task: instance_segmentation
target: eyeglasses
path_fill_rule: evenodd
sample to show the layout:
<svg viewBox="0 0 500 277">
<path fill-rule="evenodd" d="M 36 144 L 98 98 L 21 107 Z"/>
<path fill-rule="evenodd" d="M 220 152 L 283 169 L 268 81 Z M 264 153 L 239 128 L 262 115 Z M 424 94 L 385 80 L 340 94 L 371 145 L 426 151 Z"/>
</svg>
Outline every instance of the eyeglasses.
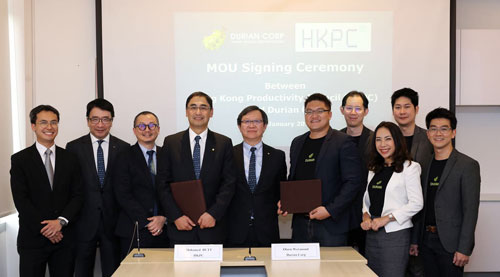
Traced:
<svg viewBox="0 0 500 277">
<path fill-rule="evenodd" d="M 135 127 L 142 131 L 145 131 L 147 127 L 148 128 L 150 129 L 148 130 L 155 130 L 158 126 L 159 125 L 155 123 L 143 124 L 145 123 L 141 123 L 135 126 Z"/>
<path fill-rule="evenodd" d="M 305 113 L 306 115 L 310 116 L 314 114 L 322 115 L 323 113 L 328 112 L 331 110 L 320 109 L 316 109 L 318 110 L 306 110 Z"/>
<path fill-rule="evenodd" d="M 250 124 L 259 125 L 263 123 L 263 120 L 242 120 L 241 123 L 247 125 L 252 125 Z"/>
<path fill-rule="evenodd" d="M 45 128 L 50 125 L 55 127 L 58 126 L 59 122 L 54 120 L 49 122 L 50 121 L 42 120 L 38 122 L 38 125 L 43 128 Z"/>
<path fill-rule="evenodd" d="M 88 118 L 88 119 L 91 123 L 92 124 L 96 125 L 97 124 L 100 122 L 102 122 L 104 124 L 108 124 L 112 122 L 113 120 L 112 118 L 106 117 L 101 118 L 97 117 L 91 117 L 93 118 Z"/>
<path fill-rule="evenodd" d="M 428 129 L 429 133 L 434 134 L 435 134 L 439 131 L 442 134 L 446 134 L 451 131 L 451 127 L 445 126 L 441 127 L 431 127 Z"/>
<path fill-rule="evenodd" d="M 361 113 L 363 112 L 363 108 L 361 107 L 355 106 L 357 107 L 350 106 L 346 106 L 342 108 L 345 109 L 343 110 L 349 113 L 352 113 L 353 109 L 356 113 Z"/>
<path fill-rule="evenodd" d="M 189 106 L 188 108 L 189 110 L 194 112 L 198 110 L 198 109 L 203 112 L 205 112 L 211 109 L 209 108 L 211 107 L 203 105 L 199 106 L 192 105 L 194 106 Z"/>
</svg>

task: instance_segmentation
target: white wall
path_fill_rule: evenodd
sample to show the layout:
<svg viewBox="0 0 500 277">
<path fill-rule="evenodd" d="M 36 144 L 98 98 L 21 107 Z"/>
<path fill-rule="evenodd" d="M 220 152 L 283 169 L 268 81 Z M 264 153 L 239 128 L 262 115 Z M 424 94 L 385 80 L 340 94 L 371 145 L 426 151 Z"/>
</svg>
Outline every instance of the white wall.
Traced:
<svg viewBox="0 0 500 277">
<path fill-rule="evenodd" d="M 500 182 L 498 178 L 498 153 L 500 153 L 500 146 L 498 139 L 500 132 L 500 106 L 457 106 L 456 114 L 458 121 L 456 144 L 457 149 L 480 161 L 482 182 L 481 187 L 481 200 L 478 223 L 476 230 L 476 245 L 469 265 L 466 267 L 466 271 L 500 271 L 500 263 L 498 263 L 500 239 L 500 224 L 495 220 L 500 210 Z M 480 29 L 500 29 L 500 1 L 492 0 L 457 0 L 457 30 Z M 457 68 L 457 90 L 460 90 L 460 80 L 462 72 Z M 460 63 L 458 67 L 467 68 L 468 64 Z M 490 90 L 487 92 L 499 95 L 499 91 Z M 457 51 L 457 58 L 460 62 L 460 51 Z M 479 79 L 477 83 L 479 88 Z"/>
</svg>

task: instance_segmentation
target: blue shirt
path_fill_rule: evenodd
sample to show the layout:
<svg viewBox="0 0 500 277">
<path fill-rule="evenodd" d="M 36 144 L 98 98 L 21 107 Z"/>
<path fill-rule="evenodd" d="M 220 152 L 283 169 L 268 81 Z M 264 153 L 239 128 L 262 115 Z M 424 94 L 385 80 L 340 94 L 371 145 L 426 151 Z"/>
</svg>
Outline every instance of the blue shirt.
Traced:
<svg viewBox="0 0 500 277">
<path fill-rule="evenodd" d="M 260 173 L 261 173 L 263 154 L 263 145 L 262 141 L 257 144 L 258 145 L 252 146 L 256 148 L 255 152 L 256 160 L 256 178 L 257 184 L 259 181 Z M 249 167 L 250 159 L 252 153 L 251 152 L 251 146 L 245 142 L 243 142 L 243 150 L 244 162 L 245 174 L 248 182 Z"/>
<path fill-rule="evenodd" d="M 139 143 L 138 144 L 140 148 L 143 153 L 144 157 L 145 157 L 146 165 L 148 165 L 149 156 L 147 153 L 147 151 L 152 150 L 154 150 L 153 157 L 153 166 L 155 173 L 154 171 L 155 175 L 157 172 L 156 168 L 157 169 L 156 165 L 157 163 L 156 159 L 157 153 L 157 149 L 156 145 L 153 149 L 148 149 L 144 147 L 144 146 Z"/>
</svg>

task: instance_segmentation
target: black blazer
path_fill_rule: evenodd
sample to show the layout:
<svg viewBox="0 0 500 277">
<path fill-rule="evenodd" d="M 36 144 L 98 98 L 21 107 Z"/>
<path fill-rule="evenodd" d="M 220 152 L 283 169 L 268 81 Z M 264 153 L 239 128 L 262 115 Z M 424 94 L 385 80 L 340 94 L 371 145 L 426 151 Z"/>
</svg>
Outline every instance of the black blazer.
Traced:
<svg viewBox="0 0 500 277">
<path fill-rule="evenodd" d="M 427 192 L 430 167 L 430 161 L 428 167 L 423 170 L 422 175 L 426 177 L 423 186 L 424 208 L 414 227 L 417 231 L 418 237 L 417 245 L 422 242 L 425 220 L 425 210 L 430 205 L 434 205 L 436 222 L 437 227 L 440 240 L 447 252 L 452 253 L 457 251 L 463 254 L 471 256 L 474 246 L 474 234 L 478 216 L 478 211 L 480 200 L 480 167 L 477 161 L 454 149 L 447 161 L 441 177 L 440 183 L 437 190 L 434 203 L 426 203 Z"/>
<path fill-rule="evenodd" d="M 235 165 L 238 178 L 235 193 L 230 206 L 228 214 L 229 227 L 228 242 L 231 244 L 240 244 L 244 242 L 247 236 L 249 227 L 249 221 L 252 209 L 254 214 L 254 226 L 258 241 L 262 245 L 269 245 L 279 241 L 278 217 L 276 212 L 277 208 L 277 203 L 280 198 L 280 181 L 285 181 L 287 172 L 284 152 L 263 144 L 263 149 L 262 166 L 258 183 L 253 194 L 250 190 L 245 173 L 243 149 L 243 144 L 241 143 L 233 147 Z"/>
<path fill-rule="evenodd" d="M 153 182 L 146 160 L 138 143 L 136 143 L 127 150 L 120 153 L 117 157 L 115 168 L 113 175 L 113 187 L 120 210 L 116 227 L 115 234 L 121 237 L 127 238 L 132 237 L 134 226 L 137 220 L 139 229 L 143 228 L 150 222 L 146 219 L 153 216 L 155 200 L 157 202 L 159 215 L 163 215 L 163 211 L 159 205 L 159 199 L 157 195 L 156 185 Z M 157 146 L 157 162 L 161 148 Z"/>
<path fill-rule="evenodd" d="M 80 167 L 76 157 L 62 148 L 56 146 L 53 188 L 52 191 L 42 159 L 35 144 L 11 156 L 11 189 L 14 202 L 19 214 L 19 228 L 17 246 L 24 248 L 41 248 L 52 243 L 39 232 L 45 225 L 40 224 L 44 220 L 53 220 L 61 216 L 69 220 L 69 224 L 61 230 L 64 236 L 63 241 L 73 241 L 74 224 L 78 221 L 77 215 L 81 208 L 83 200 Z"/>
<path fill-rule="evenodd" d="M 173 199 L 170 187 L 171 182 L 194 180 L 195 176 L 189 138 L 189 129 L 166 137 L 158 161 L 157 183 L 162 206 L 167 217 L 167 229 L 169 238 L 174 242 L 179 241 L 187 242 L 196 240 L 196 235 L 203 243 L 223 243 L 226 234 L 225 217 L 227 210 L 234 193 L 236 178 L 234 170 L 232 144 L 231 140 L 227 137 L 208 130 L 207 138 L 200 176 L 203 186 L 207 212 L 216 219 L 215 227 L 201 230 L 197 227 L 190 231 L 178 231 L 173 221 L 184 215 Z"/>
<path fill-rule="evenodd" d="M 331 234 L 343 234 L 349 231 L 350 214 L 351 206 L 361 188 L 362 183 L 360 174 L 361 168 L 361 162 L 357 148 L 351 137 L 339 131 L 330 128 L 326 136 L 319 153 L 315 171 L 316 178 L 321 179 L 322 183 L 322 204 L 332 216 L 324 220 L 320 221 Z M 290 170 L 289 180 L 295 180 L 295 174 L 299 156 L 305 141 L 311 132 L 308 132 L 295 138 L 292 142 L 290 150 L 291 169 Z M 292 222 L 292 228 L 295 221 L 294 219 Z"/>
<path fill-rule="evenodd" d="M 360 189 L 356 197 L 351 209 L 351 218 L 350 229 L 356 229 L 360 228 L 360 224 L 362 220 L 362 212 L 363 198 L 365 190 L 367 185 L 368 173 L 368 169 L 367 167 L 369 160 L 371 148 L 371 138 L 373 134 L 373 131 L 369 129 L 364 125 L 359 141 L 357 148 L 362 162 L 361 165 L 361 184 Z M 345 129 L 340 130 L 341 132 L 346 133 L 348 128 L 343 128 Z"/>
<path fill-rule="evenodd" d="M 427 135 L 426 130 L 418 126 L 415 126 L 412 145 L 410 152 L 412 159 L 420 164 L 422 169 L 427 168 L 429 162 L 430 162 L 433 155 L 433 147 L 428 139 Z"/>
<path fill-rule="evenodd" d="M 82 241 L 89 241 L 94 238 L 99 226 L 102 217 L 105 232 L 109 237 L 113 236 L 118 214 L 118 206 L 115 202 L 115 198 L 111 181 L 111 173 L 113 171 L 117 155 L 121 151 L 128 148 L 129 144 L 113 136 L 110 136 L 108 159 L 104 184 L 102 190 L 99 182 L 90 134 L 87 134 L 68 143 L 66 149 L 75 154 L 80 162 L 83 180 L 84 202 L 80 219 L 77 224 L 77 238 Z"/>
</svg>

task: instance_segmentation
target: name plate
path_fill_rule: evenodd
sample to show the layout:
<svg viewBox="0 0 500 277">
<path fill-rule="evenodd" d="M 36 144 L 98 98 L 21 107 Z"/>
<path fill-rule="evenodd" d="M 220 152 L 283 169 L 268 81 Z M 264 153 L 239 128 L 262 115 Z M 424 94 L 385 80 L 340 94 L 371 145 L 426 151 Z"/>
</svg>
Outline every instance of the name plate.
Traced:
<svg viewBox="0 0 500 277">
<path fill-rule="evenodd" d="M 216 245 L 209 244 L 205 245 L 174 245 L 174 261 L 223 261 L 223 245 L 221 244 Z"/>
<path fill-rule="evenodd" d="M 293 244 L 271 244 L 272 250 L 272 260 L 320 260 L 320 247 L 319 243 L 299 243 Z"/>
</svg>

